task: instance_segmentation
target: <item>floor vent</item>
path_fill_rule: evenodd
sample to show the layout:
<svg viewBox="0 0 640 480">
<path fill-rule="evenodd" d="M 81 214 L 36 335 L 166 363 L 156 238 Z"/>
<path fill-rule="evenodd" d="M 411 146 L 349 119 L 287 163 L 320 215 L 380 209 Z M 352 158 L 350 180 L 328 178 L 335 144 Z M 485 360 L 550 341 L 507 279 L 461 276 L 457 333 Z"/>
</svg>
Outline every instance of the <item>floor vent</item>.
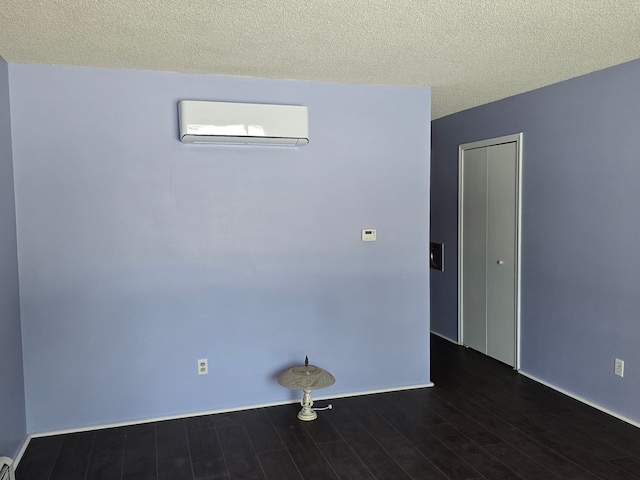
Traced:
<svg viewBox="0 0 640 480">
<path fill-rule="evenodd" d="M 0 457 L 0 480 L 15 480 L 13 472 L 12 463 L 13 463 L 11 459 L 7 457 Z"/>
</svg>

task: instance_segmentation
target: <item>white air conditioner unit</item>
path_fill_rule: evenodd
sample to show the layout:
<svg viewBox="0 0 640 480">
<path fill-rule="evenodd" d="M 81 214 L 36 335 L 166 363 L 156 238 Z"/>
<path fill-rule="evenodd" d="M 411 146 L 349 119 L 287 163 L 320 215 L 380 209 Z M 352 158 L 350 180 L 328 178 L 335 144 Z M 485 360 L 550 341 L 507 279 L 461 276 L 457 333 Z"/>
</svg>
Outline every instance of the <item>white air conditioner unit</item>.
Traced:
<svg viewBox="0 0 640 480">
<path fill-rule="evenodd" d="M 180 140 L 185 143 L 243 144 L 289 146 L 305 145 L 309 143 L 308 124 L 308 111 L 307 106 L 237 103 L 183 100 L 179 102 L 179 118 Z"/>
</svg>

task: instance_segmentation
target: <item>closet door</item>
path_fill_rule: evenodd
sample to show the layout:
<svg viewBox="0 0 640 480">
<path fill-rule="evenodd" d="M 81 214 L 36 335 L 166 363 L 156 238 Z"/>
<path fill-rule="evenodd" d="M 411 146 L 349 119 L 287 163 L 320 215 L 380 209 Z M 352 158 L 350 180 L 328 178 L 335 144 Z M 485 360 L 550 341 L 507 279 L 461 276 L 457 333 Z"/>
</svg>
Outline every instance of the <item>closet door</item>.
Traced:
<svg viewBox="0 0 640 480">
<path fill-rule="evenodd" d="M 519 141 L 510 137 L 497 138 L 495 145 L 488 141 L 460 146 L 460 196 L 459 281 L 460 313 L 459 322 L 461 343 L 510 365 L 515 367 L 517 362 L 518 284 Z"/>
<path fill-rule="evenodd" d="M 487 323 L 487 337 L 486 354 L 514 367 L 515 352 L 516 290 L 516 233 L 517 229 L 516 214 L 516 194 L 517 188 L 516 165 L 517 155 L 515 142 L 488 147 L 487 204 L 487 274 L 486 287 L 487 309 L 486 315 Z"/>
<path fill-rule="evenodd" d="M 464 345 L 486 354 L 487 308 L 486 288 L 487 210 L 487 148 L 481 148 L 465 151 L 464 174 L 462 180 L 463 194 L 462 198 L 464 211 L 462 244 L 464 263 L 464 274 L 462 278 L 464 323 Z"/>
</svg>

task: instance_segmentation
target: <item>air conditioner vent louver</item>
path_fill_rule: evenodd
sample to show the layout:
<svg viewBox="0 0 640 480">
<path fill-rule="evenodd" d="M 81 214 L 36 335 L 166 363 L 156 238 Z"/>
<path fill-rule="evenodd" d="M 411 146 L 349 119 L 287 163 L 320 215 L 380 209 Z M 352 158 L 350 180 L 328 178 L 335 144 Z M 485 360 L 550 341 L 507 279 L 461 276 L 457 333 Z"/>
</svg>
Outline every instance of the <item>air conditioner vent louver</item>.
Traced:
<svg viewBox="0 0 640 480">
<path fill-rule="evenodd" d="M 7 457 L 0 457 L 0 480 L 15 480 L 14 474 L 12 466 L 13 461 Z"/>
</svg>

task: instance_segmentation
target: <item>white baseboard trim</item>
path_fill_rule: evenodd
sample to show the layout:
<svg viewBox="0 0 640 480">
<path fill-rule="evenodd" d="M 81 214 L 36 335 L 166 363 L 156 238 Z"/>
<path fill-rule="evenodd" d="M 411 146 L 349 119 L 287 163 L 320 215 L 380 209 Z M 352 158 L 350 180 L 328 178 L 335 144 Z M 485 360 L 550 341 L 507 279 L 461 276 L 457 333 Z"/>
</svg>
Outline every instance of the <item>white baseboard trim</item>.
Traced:
<svg viewBox="0 0 640 480">
<path fill-rule="evenodd" d="M 640 428 L 640 423 L 626 417 L 595 403 L 561 388 L 555 385 L 540 379 L 519 369 L 518 373 L 539 383 L 555 390 L 574 399 L 621 420 L 634 426 Z"/>
<path fill-rule="evenodd" d="M 76 433 L 148 423 L 208 415 L 241 411 L 253 409 L 292 404 L 299 404 L 301 400 L 288 400 L 233 407 L 188 413 L 156 417 L 115 423 L 95 425 L 52 431 L 32 433 L 28 437 L 21 451 L 21 456 L 31 438 L 45 437 L 64 434 Z M 313 396 L 314 402 L 319 401 L 381 393 L 385 393 L 430 387 L 434 387 L 433 383 L 411 385 L 363 391 L 333 395 Z"/>
<path fill-rule="evenodd" d="M 27 435 L 27 436 L 17 454 L 13 464 L 14 472 L 17 468 L 19 464 L 19 463 L 23 456 L 27 448 L 32 437 L 31 435 Z"/>
<path fill-rule="evenodd" d="M 299 403 L 296 399 L 289 401 L 281 401 L 242 406 L 209 410 L 171 415 L 145 418 L 122 422 L 118 422 L 106 424 L 100 424 L 53 431 L 39 432 L 31 434 L 32 438 L 46 437 L 50 436 L 84 432 L 142 424 L 193 417 L 215 414 L 226 413 L 266 407 L 276 406 L 295 403 Z"/>
<path fill-rule="evenodd" d="M 316 400 L 327 400 L 339 398 L 346 398 L 350 397 L 393 392 L 410 390 L 414 389 L 427 388 L 435 386 L 431 381 L 430 383 L 419 384 L 389 388 L 371 390 L 342 394 L 331 396 L 322 396 L 314 397 L 314 401 Z"/>
<path fill-rule="evenodd" d="M 443 339 L 453 343 L 457 345 L 459 345 L 459 342 L 456 340 L 450 338 L 432 330 L 430 330 L 430 333 L 439 337 Z"/>
</svg>

